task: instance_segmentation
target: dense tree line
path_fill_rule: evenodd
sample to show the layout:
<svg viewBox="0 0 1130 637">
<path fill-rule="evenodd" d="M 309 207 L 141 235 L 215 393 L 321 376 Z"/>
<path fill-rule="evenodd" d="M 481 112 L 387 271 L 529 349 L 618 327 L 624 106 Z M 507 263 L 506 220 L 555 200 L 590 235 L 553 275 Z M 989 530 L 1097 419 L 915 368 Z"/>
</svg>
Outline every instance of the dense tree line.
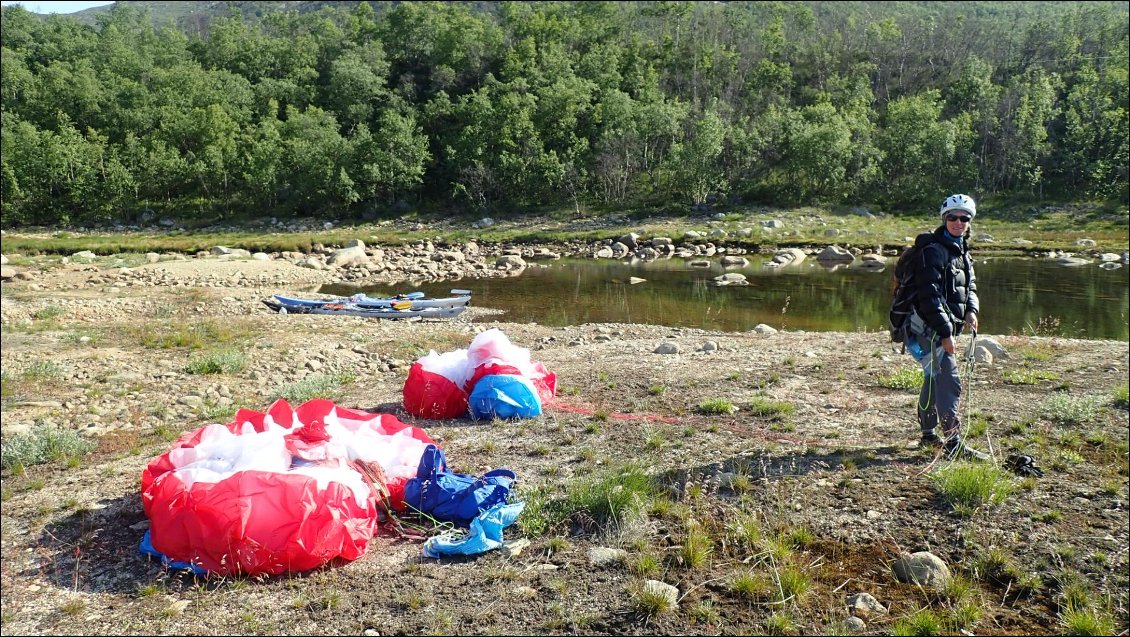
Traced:
<svg viewBox="0 0 1130 637">
<path fill-rule="evenodd" d="M 67 16 L 38 17 L 17 6 L 3 8 L 0 82 L 2 225 L 132 222 L 146 209 L 212 216 L 242 213 L 374 216 L 409 205 L 515 212 L 535 206 L 651 208 L 724 200 L 777 205 L 865 203 L 899 211 L 931 204 L 952 190 L 997 196 L 1128 201 L 1128 36 L 1126 3 L 865 3 L 537 2 L 478 3 L 363 3 L 243 17 L 237 10 L 192 32 L 154 25 L 147 12 L 120 1 L 91 28 Z"/>
</svg>

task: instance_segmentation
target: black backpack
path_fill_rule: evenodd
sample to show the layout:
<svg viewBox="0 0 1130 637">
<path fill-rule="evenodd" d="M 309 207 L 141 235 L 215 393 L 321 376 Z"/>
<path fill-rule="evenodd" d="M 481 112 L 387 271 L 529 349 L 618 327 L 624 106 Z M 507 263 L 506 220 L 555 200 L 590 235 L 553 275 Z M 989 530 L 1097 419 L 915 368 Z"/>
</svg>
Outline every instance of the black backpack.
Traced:
<svg viewBox="0 0 1130 637">
<path fill-rule="evenodd" d="M 889 314 L 889 332 L 891 341 L 895 343 L 903 343 L 904 353 L 910 322 L 910 316 L 915 312 L 916 290 L 916 285 L 913 279 L 914 269 L 914 263 L 923 249 L 933 243 L 933 233 L 925 233 L 931 240 L 924 240 L 921 234 L 912 246 L 908 248 L 900 255 L 894 271 L 892 283 L 893 291 L 891 308 Z"/>
</svg>

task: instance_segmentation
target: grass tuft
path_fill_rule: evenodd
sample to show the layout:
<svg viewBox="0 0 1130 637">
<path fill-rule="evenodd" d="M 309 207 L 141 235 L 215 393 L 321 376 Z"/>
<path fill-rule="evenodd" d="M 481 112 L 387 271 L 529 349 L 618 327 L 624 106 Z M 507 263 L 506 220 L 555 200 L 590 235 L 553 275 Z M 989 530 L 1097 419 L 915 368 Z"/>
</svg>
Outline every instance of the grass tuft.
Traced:
<svg viewBox="0 0 1130 637">
<path fill-rule="evenodd" d="M 812 585 L 811 578 L 799 567 L 793 564 L 786 564 L 776 572 L 778 588 L 777 593 L 779 597 L 776 601 L 783 603 L 788 602 L 797 603 L 810 589 Z"/>
<path fill-rule="evenodd" d="M 1113 619 L 1107 613 L 1091 608 L 1068 608 L 1061 613 L 1059 618 L 1064 627 L 1063 635 L 1090 636 L 1111 635 L 1115 634 Z"/>
<path fill-rule="evenodd" d="M 995 466 L 985 463 L 975 463 L 955 462 L 938 471 L 931 476 L 938 491 L 957 511 L 965 507 L 974 508 L 984 505 L 998 504 L 1016 490 L 1017 484 L 1009 475 Z"/>
<path fill-rule="evenodd" d="M 796 410 L 793 404 L 783 401 L 776 401 L 762 397 L 754 397 L 751 403 L 750 409 L 753 415 L 773 419 L 781 419 L 790 415 Z"/>
<path fill-rule="evenodd" d="M 707 415 L 727 415 L 735 411 L 734 405 L 728 400 L 717 398 L 705 400 L 698 405 L 699 411 Z"/>
<path fill-rule="evenodd" d="M 646 585 L 633 586 L 631 591 L 633 603 L 636 610 L 647 617 L 653 617 L 668 613 L 674 610 L 675 606 L 667 596 L 661 591 L 654 590 Z"/>
<path fill-rule="evenodd" d="M 944 628 L 943 621 L 935 612 L 929 609 L 921 609 L 909 616 L 895 621 L 891 629 L 892 634 L 898 636 L 914 636 L 925 637 L 942 634 Z"/>
<path fill-rule="evenodd" d="M 199 323 L 189 324 L 175 323 L 170 326 L 147 326 L 140 328 L 140 333 L 135 336 L 144 347 L 155 349 L 185 348 L 195 350 L 234 343 L 248 338 L 253 335 L 252 331 L 244 327 L 235 327 L 227 325 L 221 325 L 211 321 L 204 321 Z"/>
<path fill-rule="evenodd" d="M 689 525 L 687 531 L 687 536 L 679 552 L 679 556 L 683 566 L 689 569 L 697 569 L 707 565 L 714 551 L 713 541 L 701 524 L 696 523 Z"/>
</svg>

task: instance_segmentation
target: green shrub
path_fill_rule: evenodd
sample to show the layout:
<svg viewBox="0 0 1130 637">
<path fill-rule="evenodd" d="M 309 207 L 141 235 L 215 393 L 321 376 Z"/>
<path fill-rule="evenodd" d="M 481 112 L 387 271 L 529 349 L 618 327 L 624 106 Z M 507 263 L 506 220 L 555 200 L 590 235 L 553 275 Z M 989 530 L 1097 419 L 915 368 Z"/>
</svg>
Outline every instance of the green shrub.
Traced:
<svg viewBox="0 0 1130 637">
<path fill-rule="evenodd" d="M 283 385 L 276 388 L 273 392 L 275 396 L 285 399 L 294 405 L 298 405 L 314 398 L 334 398 L 340 395 L 340 386 L 353 382 L 356 378 L 354 374 L 347 372 L 339 372 L 334 374 L 320 374 L 308 377 L 298 382 Z"/>
<path fill-rule="evenodd" d="M 662 566 L 661 559 L 656 555 L 652 553 L 645 553 L 640 555 L 630 563 L 630 568 L 633 573 L 643 576 L 651 576 L 659 573 Z"/>
<path fill-rule="evenodd" d="M 1041 405 L 1041 413 L 1047 418 L 1058 423 L 1070 425 L 1075 425 L 1087 423 L 1096 419 L 1104 401 L 1098 396 L 1075 396 L 1065 393 L 1054 393 L 1043 401 Z"/>
<path fill-rule="evenodd" d="M 5 437 L 0 444 L 0 466 L 6 470 L 40 464 L 71 457 L 77 457 L 93 451 L 95 444 L 81 437 L 77 432 L 44 425 L 36 425 L 27 434 L 19 433 Z"/>
<path fill-rule="evenodd" d="M 572 512 L 583 512 L 599 523 L 617 523 L 650 507 L 650 503 L 658 493 L 658 489 L 654 482 L 641 465 L 633 464 L 618 470 L 610 470 L 605 474 L 572 482 L 566 488 L 566 508 Z"/>
<path fill-rule="evenodd" d="M 144 327 L 136 337 L 143 346 L 154 349 L 168 349 L 181 347 L 191 349 L 205 349 L 212 346 L 232 343 L 250 337 L 253 332 L 242 326 L 221 325 L 211 321 L 202 322 L 188 325 L 178 323 L 172 326 Z"/>
<path fill-rule="evenodd" d="M 577 478 L 566 484 L 564 495 L 554 496 L 549 486 L 543 486 L 523 493 L 526 505 L 518 520 L 524 535 L 531 537 L 547 533 L 566 520 L 577 514 L 585 523 L 590 521 L 600 525 L 616 525 L 635 515 L 650 509 L 659 492 L 652 478 L 646 473 L 641 465 L 631 464 L 622 468 L 611 469 L 602 474 Z"/>
<path fill-rule="evenodd" d="M 82 331 L 68 333 L 64 338 L 68 342 L 76 345 L 97 346 L 102 336 L 96 332 Z"/>
<path fill-rule="evenodd" d="M 764 631 L 766 635 L 789 635 L 794 633 L 797 627 L 796 622 L 791 614 L 787 612 L 776 612 L 769 615 L 764 622 Z"/>
<path fill-rule="evenodd" d="M 1112 400 L 1116 408 L 1126 409 L 1130 408 L 1130 386 L 1124 385 L 1123 386 L 1114 388 Z"/>
<path fill-rule="evenodd" d="M 202 375 L 206 374 L 237 373 L 243 370 L 246 362 L 242 353 L 234 350 L 219 350 L 192 357 L 184 369 L 185 373 Z"/>
<path fill-rule="evenodd" d="M 1044 372 L 1027 368 L 1021 368 L 1019 369 L 1002 371 L 1001 377 L 1004 382 L 1008 384 L 1019 385 L 1035 385 L 1044 380 L 1057 380 L 1059 376 L 1050 372 Z"/>
<path fill-rule="evenodd" d="M 993 547 L 976 555 L 971 566 L 978 580 L 992 582 L 1002 585 L 1009 585 L 1025 576 L 1014 558 L 1004 550 L 998 547 Z"/>
<path fill-rule="evenodd" d="M 801 526 L 793 529 L 784 534 L 786 539 L 795 549 L 802 549 L 812 544 L 816 538 L 814 533 L 806 527 Z"/>
<path fill-rule="evenodd" d="M 43 308 L 38 310 L 33 313 L 33 318 L 37 320 L 45 321 L 53 319 L 64 314 L 65 310 L 61 307 L 53 305 L 48 305 Z"/>
<path fill-rule="evenodd" d="M 525 505 L 519 517 L 518 522 L 523 534 L 529 537 L 537 537 L 547 533 L 565 517 L 560 513 L 559 508 L 555 507 L 549 487 L 545 484 L 522 493 Z"/>
<path fill-rule="evenodd" d="M 0 397 L 5 399 L 15 395 L 17 383 L 15 377 L 6 371 L 0 371 Z"/>
<path fill-rule="evenodd" d="M 735 515 L 726 527 L 726 534 L 731 544 L 740 548 L 748 550 L 755 548 L 760 542 L 763 536 L 762 529 L 755 514 L 744 512 Z"/>
<path fill-rule="evenodd" d="M 56 378 L 62 375 L 63 371 L 61 367 L 52 361 L 39 360 L 33 362 L 23 371 L 22 376 L 25 380 L 34 381 L 43 380 L 51 378 Z"/>
<path fill-rule="evenodd" d="M 713 600 L 708 599 L 697 602 L 690 613 L 696 622 L 703 625 L 717 625 L 721 620 L 721 614 L 714 606 Z"/>
<path fill-rule="evenodd" d="M 959 603 L 951 610 L 950 622 L 953 627 L 959 630 L 972 628 L 980 620 L 984 612 L 982 606 L 971 600 L 967 600 Z"/>
<path fill-rule="evenodd" d="M 923 371 L 919 368 L 905 368 L 889 374 L 879 374 L 877 381 L 880 386 L 891 389 L 904 390 L 917 390 L 921 388 L 924 378 Z"/>
</svg>

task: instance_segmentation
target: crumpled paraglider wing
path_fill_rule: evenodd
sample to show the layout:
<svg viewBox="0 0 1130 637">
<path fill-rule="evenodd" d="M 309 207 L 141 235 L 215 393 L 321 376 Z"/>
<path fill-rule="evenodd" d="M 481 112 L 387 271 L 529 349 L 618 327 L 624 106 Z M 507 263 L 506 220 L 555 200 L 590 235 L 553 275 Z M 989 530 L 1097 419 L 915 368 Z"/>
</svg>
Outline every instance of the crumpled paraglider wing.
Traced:
<svg viewBox="0 0 1130 637">
<path fill-rule="evenodd" d="M 245 471 L 213 484 L 197 483 L 190 488 L 174 474 L 166 474 L 144 494 L 143 504 L 151 521 L 150 540 L 154 548 L 166 555 L 214 573 L 227 574 L 276 574 L 313 569 L 337 557 L 352 560 L 363 555 L 376 530 L 377 518 L 373 501 L 358 502 L 352 489 L 342 483 L 309 475 L 256 471 Z"/>
<path fill-rule="evenodd" d="M 151 461 L 142 474 L 142 504 L 151 522 L 149 542 L 167 559 L 221 574 L 275 574 L 312 569 L 338 557 L 352 561 L 364 553 L 377 527 L 383 496 L 395 507 L 403 497 L 404 482 L 415 477 L 424 448 L 433 442 L 423 431 L 400 422 L 395 417 L 345 409 L 319 398 L 292 410 L 282 399 L 264 413 L 240 409 L 232 423 L 208 425 L 183 436 L 165 453 Z M 357 470 L 358 462 L 378 466 L 379 470 L 364 472 Z M 377 485 L 370 482 L 375 474 L 386 483 Z"/>
<path fill-rule="evenodd" d="M 467 412 L 467 393 L 452 380 L 436 372 L 428 371 L 417 361 L 411 367 L 403 389 L 403 403 L 406 410 L 417 417 L 432 419 L 449 419 L 463 417 Z"/>
<path fill-rule="evenodd" d="M 532 361 L 528 349 L 514 345 L 501 330 L 494 328 L 477 335 L 467 349 L 437 354 L 434 350 L 414 363 L 406 380 L 403 393 L 405 409 L 415 416 L 432 419 L 447 419 L 461 417 L 468 414 L 474 419 L 495 418 L 525 418 L 540 415 L 543 403 L 555 397 L 556 377 L 540 362 Z"/>
</svg>

